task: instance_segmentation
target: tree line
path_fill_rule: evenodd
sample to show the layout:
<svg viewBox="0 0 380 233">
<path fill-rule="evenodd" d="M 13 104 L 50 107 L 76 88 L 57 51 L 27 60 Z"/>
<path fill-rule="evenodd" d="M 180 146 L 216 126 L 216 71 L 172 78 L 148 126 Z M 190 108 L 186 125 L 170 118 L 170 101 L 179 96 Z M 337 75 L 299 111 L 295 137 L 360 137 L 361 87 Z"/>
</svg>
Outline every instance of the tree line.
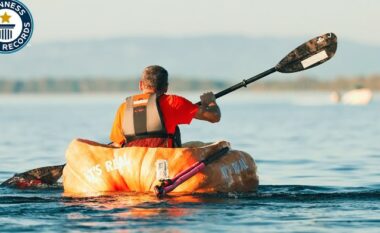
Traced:
<svg viewBox="0 0 380 233">
<path fill-rule="evenodd" d="M 25 93 L 100 93 L 119 92 L 136 91 L 138 87 L 138 79 L 132 78 L 46 78 L 20 79 L 2 78 L 0 81 L 0 93 L 4 94 Z M 373 75 L 364 77 L 338 77 L 334 79 L 318 79 L 310 77 L 300 77 L 296 78 L 288 77 L 284 78 L 280 77 L 274 77 L 261 80 L 249 86 L 248 90 L 261 91 L 295 91 L 299 90 L 322 91 L 344 91 L 354 89 L 360 87 L 370 88 L 371 90 L 380 91 L 380 75 Z M 172 91 L 198 91 L 207 90 L 218 91 L 228 87 L 236 83 L 225 80 L 211 80 L 195 78 L 189 78 L 173 77 L 170 81 L 169 89 Z"/>
</svg>

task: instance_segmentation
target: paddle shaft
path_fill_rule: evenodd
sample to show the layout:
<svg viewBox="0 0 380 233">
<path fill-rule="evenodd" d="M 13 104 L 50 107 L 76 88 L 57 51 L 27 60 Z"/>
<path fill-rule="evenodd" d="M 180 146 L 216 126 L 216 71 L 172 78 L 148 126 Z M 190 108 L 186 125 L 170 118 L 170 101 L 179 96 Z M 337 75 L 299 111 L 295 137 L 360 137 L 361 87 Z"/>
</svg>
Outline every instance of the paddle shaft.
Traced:
<svg viewBox="0 0 380 233">
<path fill-rule="evenodd" d="M 276 67 L 274 67 L 257 75 L 234 85 L 226 89 L 215 94 L 215 97 L 218 98 L 230 93 L 234 91 L 243 87 L 247 87 L 247 85 L 258 80 L 263 78 L 277 71 Z M 201 101 L 197 102 L 197 105 L 201 105 Z"/>
</svg>

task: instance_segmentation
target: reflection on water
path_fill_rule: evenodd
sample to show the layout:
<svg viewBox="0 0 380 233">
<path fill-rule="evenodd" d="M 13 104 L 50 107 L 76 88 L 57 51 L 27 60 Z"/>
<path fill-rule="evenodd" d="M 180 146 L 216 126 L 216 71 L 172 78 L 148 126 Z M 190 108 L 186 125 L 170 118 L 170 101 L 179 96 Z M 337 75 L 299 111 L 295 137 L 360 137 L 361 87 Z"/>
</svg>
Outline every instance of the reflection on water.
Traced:
<svg viewBox="0 0 380 233">
<path fill-rule="evenodd" d="M 194 210 L 181 208 L 179 204 L 192 203 L 202 203 L 202 198 L 191 195 L 183 195 L 179 194 L 171 195 L 162 200 L 157 198 L 154 194 L 134 193 L 111 193 L 109 194 L 103 194 L 97 197 L 67 197 L 63 199 L 64 206 L 73 207 L 79 206 L 81 207 L 85 207 L 92 210 L 104 212 L 111 211 L 111 216 L 119 218 L 136 218 L 141 219 L 146 218 L 150 219 L 154 216 L 173 218 L 194 214 Z M 74 216 L 69 216 L 70 218 Z"/>
</svg>

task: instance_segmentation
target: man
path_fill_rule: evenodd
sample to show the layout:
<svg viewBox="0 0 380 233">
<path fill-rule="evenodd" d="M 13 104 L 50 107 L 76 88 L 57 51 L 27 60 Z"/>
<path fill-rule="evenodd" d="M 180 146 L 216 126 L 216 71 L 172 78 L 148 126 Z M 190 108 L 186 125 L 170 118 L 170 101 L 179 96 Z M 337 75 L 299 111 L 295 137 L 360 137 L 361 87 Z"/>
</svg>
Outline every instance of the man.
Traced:
<svg viewBox="0 0 380 233">
<path fill-rule="evenodd" d="M 211 91 L 200 96 L 201 101 L 201 105 L 199 106 L 180 96 L 164 94 L 168 91 L 168 72 L 162 67 L 154 65 L 145 68 L 142 74 L 139 84 L 139 88 L 142 93 L 134 96 L 128 97 L 125 102 L 121 104 L 116 114 L 110 136 L 114 147 L 131 146 L 158 147 L 180 147 L 181 145 L 178 125 L 183 124 L 190 124 L 193 118 L 210 122 L 215 123 L 220 121 L 221 114 L 214 95 Z"/>
</svg>

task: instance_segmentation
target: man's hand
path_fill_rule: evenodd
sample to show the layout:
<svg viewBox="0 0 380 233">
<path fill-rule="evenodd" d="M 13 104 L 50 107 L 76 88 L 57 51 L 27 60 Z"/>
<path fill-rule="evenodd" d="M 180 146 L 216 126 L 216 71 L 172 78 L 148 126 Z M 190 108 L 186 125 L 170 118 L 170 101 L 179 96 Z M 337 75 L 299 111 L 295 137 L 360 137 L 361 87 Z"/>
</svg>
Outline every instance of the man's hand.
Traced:
<svg viewBox="0 0 380 233">
<path fill-rule="evenodd" d="M 221 115 L 220 110 L 216 102 L 216 98 L 214 94 L 211 92 L 207 92 L 200 96 L 201 101 L 201 105 L 195 117 L 196 119 L 208 121 L 212 123 L 215 123 L 220 121 Z"/>
<path fill-rule="evenodd" d="M 216 99 L 215 95 L 211 92 L 208 92 L 204 93 L 204 94 L 200 96 L 201 102 L 201 104 L 205 106 L 209 106 L 211 103 L 216 104 Z"/>
</svg>

